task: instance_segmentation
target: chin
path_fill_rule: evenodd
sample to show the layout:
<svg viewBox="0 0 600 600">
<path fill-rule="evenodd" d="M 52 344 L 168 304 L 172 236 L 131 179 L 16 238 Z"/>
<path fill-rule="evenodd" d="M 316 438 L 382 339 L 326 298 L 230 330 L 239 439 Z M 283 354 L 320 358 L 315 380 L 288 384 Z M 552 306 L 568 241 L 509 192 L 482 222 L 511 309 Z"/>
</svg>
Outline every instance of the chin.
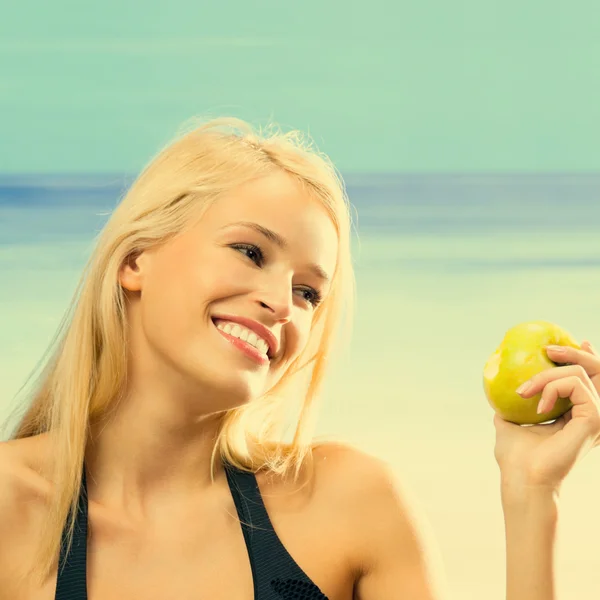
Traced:
<svg viewBox="0 0 600 600">
<path fill-rule="evenodd" d="M 205 339 L 194 345 L 185 354 L 177 356 L 180 366 L 179 371 L 190 384 L 185 386 L 195 390 L 193 395 L 201 404 L 202 410 L 211 413 L 236 408 L 250 403 L 259 398 L 265 393 L 272 378 L 266 368 L 247 368 L 244 362 L 226 346 L 223 353 L 219 347 L 212 349 Z"/>
<path fill-rule="evenodd" d="M 202 404 L 202 408 L 207 410 L 207 412 L 219 412 L 236 408 L 249 404 L 261 396 L 264 391 L 264 386 L 256 381 L 251 381 L 252 378 L 239 375 L 225 378 L 219 377 L 207 379 L 206 373 L 201 374 L 197 374 L 195 378 L 196 382 L 196 386 L 199 390 L 198 396 L 200 397 Z"/>
</svg>

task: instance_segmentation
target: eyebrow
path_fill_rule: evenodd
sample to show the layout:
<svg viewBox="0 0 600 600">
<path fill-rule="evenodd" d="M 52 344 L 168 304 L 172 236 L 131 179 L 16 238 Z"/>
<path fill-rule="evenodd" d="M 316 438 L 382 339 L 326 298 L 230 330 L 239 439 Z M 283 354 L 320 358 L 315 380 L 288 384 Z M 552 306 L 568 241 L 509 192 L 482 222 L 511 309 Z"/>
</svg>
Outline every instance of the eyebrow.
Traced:
<svg viewBox="0 0 600 600">
<path fill-rule="evenodd" d="M 225 228 L 240 226 L 249 228 L 261 234 L 267 239 L 282 249 L 287 249 L 289 245 L 288 241 L 279 234 L 257 223 L 248 221 L 242 221 L 227 225 Z M 330 277 L 322 267 L 314 262 L 309 265 L 309 270 L 317 277 L 325 283 L 330 283 Z"/>
</svg>

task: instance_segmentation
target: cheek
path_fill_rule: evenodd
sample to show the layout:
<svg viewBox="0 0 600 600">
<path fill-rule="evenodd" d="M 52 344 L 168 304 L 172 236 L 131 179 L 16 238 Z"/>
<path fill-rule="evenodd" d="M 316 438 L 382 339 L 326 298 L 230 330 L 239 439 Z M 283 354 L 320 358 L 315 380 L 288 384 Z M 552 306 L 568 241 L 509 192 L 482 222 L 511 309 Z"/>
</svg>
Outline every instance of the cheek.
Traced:
<svg viewBox="0 0 600 600">
<path fill-rule="evenodd" d="M 168 272 L 148 282 L 142 293 L 141 309 L 144 329 L 148 338 L 158 344 L 172 346 L 182 342 L 190 333 L 189 323 L 193 319 L 191 302 L 187 287 L 176 274 Z"/>
<path fill-rule="evenodd" d="M 311 324 L 311 319 L 307 316 L 303 315 L 302 321 L 298 329 L 297 352 L 300 353 L 305 349 L 310 338 Z"/>
<path fill-rule="evenodd" d="M 300 314 L 294 318 L 292 322 L 287 326 L 288 330 L 285 332 L 286 336 L 286 355 L 284 361 L 287 366 L 296 359 L 306 348 L 310 338 L 311 322 L 310 314 Z"/>
<path fill-rule="evenodd" d="M 148 279 L 142 292 L 142 310 L 145 328 L 148 334 L 175 343 L 181 342 L 190 337 L 201 320 L 203 304 L 203 297 L 202 290 L 205 286 L 202 280 L 203 275 L 201 269 L 186 258 L 173 254 L 163 256 L 157 263 Z"/>
<path fill-rule="evenodd" d="M 208 299 L 221 291 L 228 281 L 236 281 L 235 275 L 230 278 L 229 273 L 219 256 L 209 253 L 199 253 L 188 252 L 183 256 L 180 255 L 164 262 L 161 266 L 161 274 L 157 285 L 170 288 L 170 290 L 158 290 L 158 295 L 165 291 L 165 296 L 172 298 L 173 308 L 185 311 L 205 305 Z"/>
<path fill-rule="evenodd" d="M 187 266 L 185 277 L 189 279 L 190 288 L 188 293 L 193 294 L 206 304 L 212 301 L 236 295 L 245 291 L 254 285 L 252 270 L 240 260 L 236 259 L 234 251 L 220 248 L 216 250 L 210 249 L 202 254 L 194 257 L 193 263 Z"/>
<path fill-rule="evenodd" d="M 165 253 L 156 264 L 151 277 L 147 282 L 143 304 L 145 326 L 154 330 L 159 330 L 162 337 L 182 341 L 193 337 L 203 323 L 209 305 L 216 300 L 242 293 L 241 285 L 247 286 L 248 275 L 238 261 L 232 261 L 222 252 L 201 252 L 184 249 L 185 251 Z"/>
<path fill-rule="evenodd" d="M 311 319 L 304 315 L 300 315 L 300 322 L 294 321 L 288 325 L 288 331 L 286 331 L 286 353 L 282 360 L 275 365 L 269 374 L 268 385 L 269 388 L 277 384 L 284 379 L 292 364 L 306 348 L 310 337 L 310 329 Z M 306 362 L 306 356 L 302 363 Z"/>
</svg>

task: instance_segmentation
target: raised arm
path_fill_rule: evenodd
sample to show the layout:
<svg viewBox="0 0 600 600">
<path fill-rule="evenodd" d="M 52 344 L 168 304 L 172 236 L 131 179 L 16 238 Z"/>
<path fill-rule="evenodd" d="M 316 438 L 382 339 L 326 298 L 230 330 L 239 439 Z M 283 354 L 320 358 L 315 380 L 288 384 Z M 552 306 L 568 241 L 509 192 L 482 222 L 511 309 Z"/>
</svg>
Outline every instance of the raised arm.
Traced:
<svg viewBox="0 0 600 600">
<path fill-rule="evenodd" d="M 507 484 L 502 487 L 502 504 L 505 522 L 506 560 L 506 600 L 555 600 L 555 568 L 554 564 L 556 532 L 558 516 L 558 495 L 554 490 L 529 488 L 520 486 L 513 487 Z"/>
<path fill-rule="evenodd" d="M 546 370 L 530 380 L 531 386 L 520 394 L 526 399 L 542 392 L 541 412 L 548 412 L 559 397 L 569 397 L 573 405 L 571 410 L 552 424 L 523 427 L 503 420 L 495 415 L 496 439 L 495 456 L 500 468 L 502 504 L 505 522 L 506 544 L 506 600 L 556 600 L 554 559 L 560 488 L 565 478 L 574 466 L 600 439 L 600 357 L 588 342 L 583 342 L 581 350 L 567 347 L 562 354 L 548 349 L 548 356 L 556 362 L 571 364 Z"/>
</svg>

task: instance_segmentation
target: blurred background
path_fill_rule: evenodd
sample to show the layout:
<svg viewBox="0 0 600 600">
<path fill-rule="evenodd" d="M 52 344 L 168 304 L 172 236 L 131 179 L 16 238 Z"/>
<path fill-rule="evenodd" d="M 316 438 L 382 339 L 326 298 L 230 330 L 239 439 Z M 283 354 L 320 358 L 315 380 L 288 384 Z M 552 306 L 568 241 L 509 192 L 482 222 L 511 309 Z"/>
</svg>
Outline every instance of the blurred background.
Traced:
<svg viewBox="0 0 600 600">
<path fill-rule="evenodd" d="M 494 445 L 493 414 L 481 390 L 482 367 L 509 327 L 526 320 L 547 319 L 600 346 L 600 146 L 597 139 L 600 116 L 600 5 L 590 0 L 553 1 L 475 0 L 440 2 L 305 0 L 301 3 L 233 0 L 213 3 L 172 0 L 168 3 L 110 0 L 87 6 L 74 2 L 36 0 L 5 6 L 0 24 L 0 419 L 5 422 L 19 388 L 41 359 L 70 300 L 94 238 L 140 168 L 191 118 L 233 115 L 261 124 L 270 121 L 309 132 L 342 172 L 358 217 L 354 243 L 358 285 L 358 302 L 353 341 L 332 372 L 324 393 L 318 434 L 346 440 L 387 459 L 414 497 L 439 549 L 452 599 L 504 599 L 504 534 Z M 570 475 L 563 490 L 558 553 L 558 597 L 585 600 L 599 598 L 600 452 L 594 450 Z"/>
</svg>

